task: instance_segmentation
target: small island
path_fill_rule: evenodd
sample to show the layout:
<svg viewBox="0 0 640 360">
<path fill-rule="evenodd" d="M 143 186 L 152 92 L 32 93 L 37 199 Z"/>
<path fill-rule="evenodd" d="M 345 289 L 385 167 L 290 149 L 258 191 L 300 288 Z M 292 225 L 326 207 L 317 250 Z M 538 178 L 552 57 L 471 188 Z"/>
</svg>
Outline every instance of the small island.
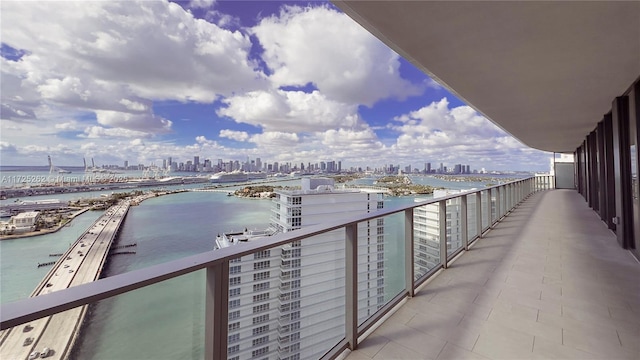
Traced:
<svg viewBox="0 0 640 360">
<path fill-rule="evenodd" d="M 445 189 L 442 187 L 436 187 L 428 185 L 417 184 L 413 184 L 411 180 L 406 176 L 386 176 L 377 180 L 374 184 L 379 187 L 387 189 L 390 196 L 398 196 L 419 195 L 432 194 L 437 189 Z M 230 194 L 238 197 L 254 199 L 269 199 L 274 198 L 276 189 L 294 190 L 301 188 L 298 186 L 283 186 L 258 185 L 254 186 L 246 186 Z M 340 179 L 344 181 L 354 180 L 348 177 L 348 180 Z M 356 186 L 346 186 L 349 187 L 358 187 Z"/>
<path fill-rule="evenodd" d="M 157 190 L 143 191 L 137 190 L 129 192 L 114 193 L 96 198 L 82 199 L 71 201 L 66 205 L 56 209 L 23 212 L 22 218 L 28 217 L 20 222 L 27 223 L 27 227 L 14 224 L 16 220 L 14 216 L 8 221 L 0 221 L 0 240 L 21 238 L 47 234 L 56 232 L 68 224 L 79 215 L 91 210 L 105 210 L 123 200 L 129 200 L 132 207 L 138 205 L 143 201 L 147 199 L 159 196 L 183 192 L 187 190 L 180 189 L 178 190 Z"/>
<path fill-rule="evenodd" d="M 259 185 L 256 186 L 245 186 L 244 188 L 236 190 L 233 194 L 238 197 L 248 198 L 265 199 L 270 199 L 275 197 L 274 189 L 279 189 L 283 186 Z"/>
</svg>

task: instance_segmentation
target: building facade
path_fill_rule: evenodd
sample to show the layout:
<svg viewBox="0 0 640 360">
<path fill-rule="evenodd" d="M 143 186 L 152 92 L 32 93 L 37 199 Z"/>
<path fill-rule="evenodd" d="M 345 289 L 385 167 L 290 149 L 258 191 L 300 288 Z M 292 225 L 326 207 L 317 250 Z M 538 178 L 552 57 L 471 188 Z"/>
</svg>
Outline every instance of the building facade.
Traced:
<svg viewBox="0 0 640 360">
<path fill-rule="evenodd" d="M 326 344 L 334 343 L 344 336 L 345 230 L 340 229 L 322 235 L 234 260 L 230 265 L 228 355 L 229 359 L 316 359 L 327 351 Z M 223 247 L 247 241 L 255 241 L 272 234 L 292 231 L 325 222 L 376 211 L 383 208 L 383 194 L 333 188 L 333 179 L 302 179 L 302 190 L 278 190 L 273 201 L 271 227 L 268 231 L 224 235 L 218 238 L 216 247 Z M 385 303 L 385 253 L 384 218 L 358 224 L 359 321 L 364 321 Z"/>
<path fill-rule="evenodd" d="M 439 203 L 433 203 L 428 205 L 415 208 L 413 213 L 414 229 L 414 255 L 416 259 L 414 266 L 414 273 L 416 278 L 418 278 L 432 269 L 440 263 L 439 243 L 440 243 L 440 224 Z M 446 201 L 446 235 L 447 251 L 450 253 L 463 246 L 461 228 L 461 209 L 460 198 Z M 432 197 L 435 199 L 463 192 L 467 190 L 435 190 Z M 467 220 L 468 232 L 472 234 L 476 234 L 476 221 L 473 217 L 473 212 L 469 211 Z M 467 206 L 472 209 L 476 206 L 476 200 L 475 196 L 467 197 Z M 417 203 L 427 199 L 415 199 Z"/>
</svg>

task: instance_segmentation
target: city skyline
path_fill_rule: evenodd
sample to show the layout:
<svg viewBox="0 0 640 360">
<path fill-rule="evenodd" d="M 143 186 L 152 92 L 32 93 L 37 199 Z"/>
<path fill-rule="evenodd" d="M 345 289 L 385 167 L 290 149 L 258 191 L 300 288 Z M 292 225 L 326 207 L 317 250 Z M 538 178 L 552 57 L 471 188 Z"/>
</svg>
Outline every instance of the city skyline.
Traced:
<svg viewBox="0 0 640 360">
<path fill-rule="evenodd" d="M 93 157 L 88 163 L 87 159 L 83 159 L 85 172 L 93 172 L 97 170 L 139 170 L 152 169 L 167 170 L 171 172 L 189 172 L 204 173 L 241 171 L 245 172 L 290 173 L 294 172 L 321 173 L 335 173 L 370 172 L 390 174 L 410 174 L 414 173 L 425 174 L 456 174 L 489 173 L 497 170 L 473 167 L 469 164 L 454 164 L 450 167 L 449 164 L 426 161 L 419 166 L 396 164 L 391 163 L 376 167 L 367 165 L 361 166 L 343 166 L 342 162 L 329 159 L 305 163 L 280 163 L 259 158 L 252 159 L 248 157 L 243 161 L 223 158 L 213 159 L 206 158 L 201 160 L 199 156 L 194 156 L 191 160 L 177 160 L 172 157 L 162 159 L 160 164 L 134 164 L 125 159 L 122 166 L 117 164 L 101 164 L 95 165 Z M 57 172 L 65 169 L 50 163 L 50 172 Z M 67 166 L 66 168 L 77 170 L 79 166 Z"/>
<path fill-rule="evenodd" d="M 169 156 L 186 159 L 198 156 L 203 159 L 260 157 L 283 163 L 301 164 L 327 159 L 342 161 L 343 166 L 380 167 L 390 163 L 417 166 L 425 162 L 463 163 L 494 170 L 547 170 L 550 154 L 526 147 L 411 65 L 329 3 L 199 1 L 183 2 L 105 2 L 65 3 L 3 2 L 2 38 L 2 99 L 0 153 L 3 165 L 39 165 L 50 154 L 58 166 L 82 165 L 82 158 L 95 158 L 100 164 L 145 163 L 161 164 Z"/>
</svg>

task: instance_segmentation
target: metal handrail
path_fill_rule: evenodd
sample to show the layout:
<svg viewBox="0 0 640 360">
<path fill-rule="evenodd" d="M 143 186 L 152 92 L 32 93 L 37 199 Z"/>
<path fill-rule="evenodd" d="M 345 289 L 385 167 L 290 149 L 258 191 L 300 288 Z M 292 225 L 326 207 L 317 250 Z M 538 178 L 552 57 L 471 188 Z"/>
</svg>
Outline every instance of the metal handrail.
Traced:
<svg viewBox="0 0 640 360">
<path fill-rule="evenodd" d="M 253 253 L 284 245 L 338 229 L 353 229 L 358 223 L 395 214 L 406 213 L 418 207 L 437 203 L 444 204 L 447 200 L 454 199 L 516 184 L 529 184 L 527 191 L 523 188 L 509 207 L 510 209 L 534 192 L 551 188 L 551 176 L 545 176 L 544 182 L 539 181 L 540 175 L 521 179 L 507 183 L 459 193 L 389 209 L 384 209 L 374 212 L 303 228 L 292 232 L 282 233 L 254 242 L 243 243 L 235 246 L 210 251 L 157 265 L 105 278 L 89 283 L 7 304 L 0 306 L 0 331 L 38 319 L 105 299 L 203 269 L 207 269 L 207 278 L 213 279 L 214 273 L 222 278 L 215 278 L 219 287 L 220 280 L 228 282 L 228 274 L 217 274 L 222 269 L 228 269 L 229 261 Z M 496 213 L 497 219 L 488 218 L 490 226 L 500 220 L 500 215 Z M 413 286 L 415 279 L 407 279 Z M 478 229 L 478 234 L 482 233 L 483 229 Z M 226 312 L 226 305 L 221 309 Z M 503 209 L 505 213 L 509 210 Z"/>
</svg>

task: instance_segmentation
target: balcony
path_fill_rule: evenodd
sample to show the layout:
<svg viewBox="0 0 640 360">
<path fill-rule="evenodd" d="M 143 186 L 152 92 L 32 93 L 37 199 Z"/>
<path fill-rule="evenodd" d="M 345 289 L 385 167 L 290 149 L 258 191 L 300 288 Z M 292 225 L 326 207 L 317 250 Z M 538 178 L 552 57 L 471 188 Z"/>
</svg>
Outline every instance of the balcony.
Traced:
<svg viewBox="0 0 640 360">
<path fill-rule="evenodd" d="M 587 205 L 579 194 L 572 190 L 555 190 L 535 193 L 519 206 L 467 252 L 452 263 L 447 269 L 417 290 L 415 296 L 411 298 L 361 343 L 346 359 L 527 359 L 531 358 L 546 359 L 639 359 L 640 353 L 640 265 L 629 253 L 618 246 L 615 236 Z"/>
<path fill-rule="evenodd" d="M 301 357 L 362 359 L 415 358 L 445 359 L 450 358 L 638 358 L 640 327 L 640 266 L 628 252 L 618 247 L 615 237 L 587 206 L 577 192 L 570 190 L 550 190 L 550 177 L 535 177 L 493 187 L 450 196 L 277 235 L 271 238 L 205 253 L 3 306 L 0 312 L 2 330 L 34 322 L 45 317 L 123 294 L 145 292 L 154 284 L 167 282 L 185 275 L 193 279 L 195 297 L 202 295 L 202 315 L 193 317 L 192 330 L 186 331 L 188 345 L 197 350 L 190 356 L 211 359 L 224 359 L 231 355 L 250 356 L 252 348 L 229 347 L 229 263 L 240 257 L 300 241 L 302 246 L 329 232 L 341 229 L 344 233 L 344 261 L 334 269 L 324 269 L 342 275 L 330 292 L 302 292 L 298 327 L 302 333 L 313 328 L 320 332 L 316 339 L 298 339 Z M 439 239 L 446 239 L 448 200 L 456 200 L 460 205 L 460 243 L 449 248 L 438 241 L 439 262 L 417 266 L 414 251 L 413 210 L 431 204 L 437 204 L 439 213 Z M 361 271 L 358 251 L 364 237 L 358 235 L 358 224 L 384 217 L 388 235 L 385 245 L 384 278 L 385 296 L 365 287 L 371 281 L 360 279 L 374 270 Z M 278 322 L 279 316 L 244 318 L 239 311 L 233 319 L 263 325 L 272 320 Z M 130 329 L 129 345 L 135 347 L 144 331 L 143 323 L 140 329 Z M 261 352 L 275 356 L 279 345 L 261 344 Z M 337 306 L 342 315 L 327 314 Z M 291 329 L 284 325 L 281 330 L 288 333 Z M 323 328 L 342 329 L 321 332 Z M 151 311 L 146 304 L 140 311 Z"/>
</svg>

